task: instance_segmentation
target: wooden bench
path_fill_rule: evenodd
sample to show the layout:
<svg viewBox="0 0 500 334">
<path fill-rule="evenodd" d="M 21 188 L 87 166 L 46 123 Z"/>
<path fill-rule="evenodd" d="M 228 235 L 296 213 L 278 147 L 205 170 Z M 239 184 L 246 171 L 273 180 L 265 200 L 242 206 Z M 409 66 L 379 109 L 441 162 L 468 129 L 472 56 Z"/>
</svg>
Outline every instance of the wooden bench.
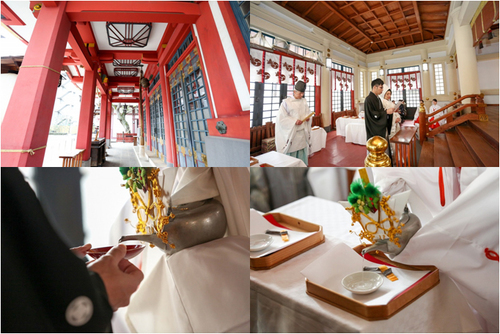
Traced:
<svg viewBox="0 0 500 334">
<path fill-rule="evenodd" d="M 83 149 L 76 149 L 62 154 L 58 157 L 63 159 L 63 166 L 61 167 L 81 167 L 82 163 L 83 152 L 86 151 Z"/>
<path fill-rule="evenodd" d="M 134 143 L 134 137 L 137 137 L 137 134 L 135 133 L 117 133 L 117 141 L 128 142 Z"/>
<path fill-rule="evenodd" d="M 250 156 L 254 156 L 258 155 L 262 153 L 262 142 L 264 139 L 271 138 L 275 137 L 275 124 L 271 122 L 267 122 L 266 125 L 257 126 L 250 128 L 250 139 L 251 143 L 250 152 Z"/>
</svg>

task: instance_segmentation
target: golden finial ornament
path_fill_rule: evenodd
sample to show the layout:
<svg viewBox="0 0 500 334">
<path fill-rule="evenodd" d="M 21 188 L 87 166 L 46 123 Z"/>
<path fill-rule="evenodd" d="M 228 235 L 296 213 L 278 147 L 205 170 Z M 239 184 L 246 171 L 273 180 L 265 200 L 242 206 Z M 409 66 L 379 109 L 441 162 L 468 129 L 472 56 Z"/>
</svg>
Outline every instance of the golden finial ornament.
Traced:
<svg viewBox="0 0 500 334">
<path fill-rule="evenodd" d="M 368 140 L 366 144 L 367 149 L 369 153 L 365 160 L 365 167 L 391 167 L 392 165 L 391 160 L 385 152 L 388 147 L 388 142 L 383 138 L 379 136 L 374 136 Z"/>
</svg>

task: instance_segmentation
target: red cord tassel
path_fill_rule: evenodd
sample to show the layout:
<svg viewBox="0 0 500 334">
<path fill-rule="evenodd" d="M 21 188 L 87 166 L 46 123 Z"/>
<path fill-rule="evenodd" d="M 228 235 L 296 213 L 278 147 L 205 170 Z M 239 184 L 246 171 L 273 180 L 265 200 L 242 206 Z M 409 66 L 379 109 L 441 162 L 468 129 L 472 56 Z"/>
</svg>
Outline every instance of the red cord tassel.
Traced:
<svg viewBox="0 0 500 334">
<path fill-rule="evenodd" d="M 446 203 L 445 202 L 445 193 L 444 184 L 442 167 L 439 167 L 439 182 L 440 196 L 441 206 L 444 207 Z"/>
</svg>

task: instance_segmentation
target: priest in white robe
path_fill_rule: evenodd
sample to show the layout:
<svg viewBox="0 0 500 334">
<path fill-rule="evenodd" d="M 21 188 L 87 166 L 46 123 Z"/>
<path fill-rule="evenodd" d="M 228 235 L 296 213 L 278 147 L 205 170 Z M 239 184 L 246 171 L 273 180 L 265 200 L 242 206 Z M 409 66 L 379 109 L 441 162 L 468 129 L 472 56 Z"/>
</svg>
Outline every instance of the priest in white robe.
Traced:
<svg viewBox="0 0 500 334">
<path fill-rule="evenodd" d="M 213 198 L 223 203 L 227 224 L 227 229 L 224 237 L 183 249 L 169 255 L 155 247 L 147 247 L 137 259 L 145 277 L 137 292 L 132 296 L 130 304 L 122 316 L 128 328 L 117 328 L 123 331 L 158 333 L 175 332 L 249 332 L 250 317 L 249 312 L 250 301 L 248 292 L 250 288 L 248 259 L 249 255 L 249 172 L 248 168 L 192 168 L 171 168 L 161 169 L 158 175 L 158 184 L 161 188 L 161 200 L 166 206 L 170 195 L 172 207 Z M 137 221 L 131 202 L 127 201 L 115 223 L 110 240 L 115 242 L 123 234 L 136 234 L 129 224 L 125 224 L 125 219 L 131 222 Z M 147 195 L 140 190 L 139 194 L 147 204 Z M 167 215 L 167 206 L 162 213 Z M 176 224 L 175 219 L 168 224 Z"/>
<path fill-rule="evenodd" d="M 298 81 L 294 90 L 293 96 L 282 101 L 277 118 L 276 125 L 276 147 L 277 151 L 302 160 L 308 166 L 308 161 L 309 147 L 311 143 L 311 129 L 312 119 L 304 120 L 311 112 L 304 96 L 306 85 L 303 81 Z"/>
</svg>

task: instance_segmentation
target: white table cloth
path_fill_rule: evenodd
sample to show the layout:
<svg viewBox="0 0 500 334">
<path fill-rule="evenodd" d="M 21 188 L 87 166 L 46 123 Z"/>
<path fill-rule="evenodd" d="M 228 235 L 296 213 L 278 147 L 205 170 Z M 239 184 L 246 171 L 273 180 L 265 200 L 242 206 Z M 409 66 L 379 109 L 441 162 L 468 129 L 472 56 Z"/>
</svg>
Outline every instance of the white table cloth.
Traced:
<svg viewBox="0 0 500 334">
<path fill-rule="evenodd" d="M 345 136 L 345 129 L 348 123 L 349 124 L 353 123 L 362 124 L 364 125 L 364 119 L 354 118 L 347 118 L 341 117 L 336 120 L 336 127 L 337 135 Z"/>
<path fill-rule="evenodd" d="M 326 239 L 324 243 L 270 270 L 251 271 L 251 332 L 374 332 L 479 332 L 481 328 L 463 296 L 450 278 L 442 274 L 440 283 L 425 294 L 389 319 L 378 321 L 368 321 L 307 295 L 304 278 L 300 271 L 338 243 L 343 242 L 352 247 L 359 244 L 359 239 L 348 231 L 352 229 L 350 215 L 337 203 L 309 196 L 274 210 L 323 226 Z"/>
<path fill-rule="evenodd" d="M 320 127 L 318 128 L 313 128 L 311 134 L 311 152 L 308 152 L 311 154 L 321 150 L 321 149 L 326 147 L 327 132 L 322 128 Z"/>
<path fill-rule="evenodd" d="M 272 151 L 255 157 L 260 162 L 254 167 L 257 167 L 262 164 L 265 163 L 269 164 L 275 167 L 307 167 L 303 161 L 299 159 L 289 156 L 285 154 L 279 153 L 275 151 Z"/>
<path fill-rule="evenodd" d="M 345 142 L 348 143 L 353 143 L 361 145 L 366 145 L 367 138 L 366 137 L 366 132 L 365 123 L 363 122 L 361 123 L 350 123 L 346 125 L 345 130 Z"/>
</svg>

